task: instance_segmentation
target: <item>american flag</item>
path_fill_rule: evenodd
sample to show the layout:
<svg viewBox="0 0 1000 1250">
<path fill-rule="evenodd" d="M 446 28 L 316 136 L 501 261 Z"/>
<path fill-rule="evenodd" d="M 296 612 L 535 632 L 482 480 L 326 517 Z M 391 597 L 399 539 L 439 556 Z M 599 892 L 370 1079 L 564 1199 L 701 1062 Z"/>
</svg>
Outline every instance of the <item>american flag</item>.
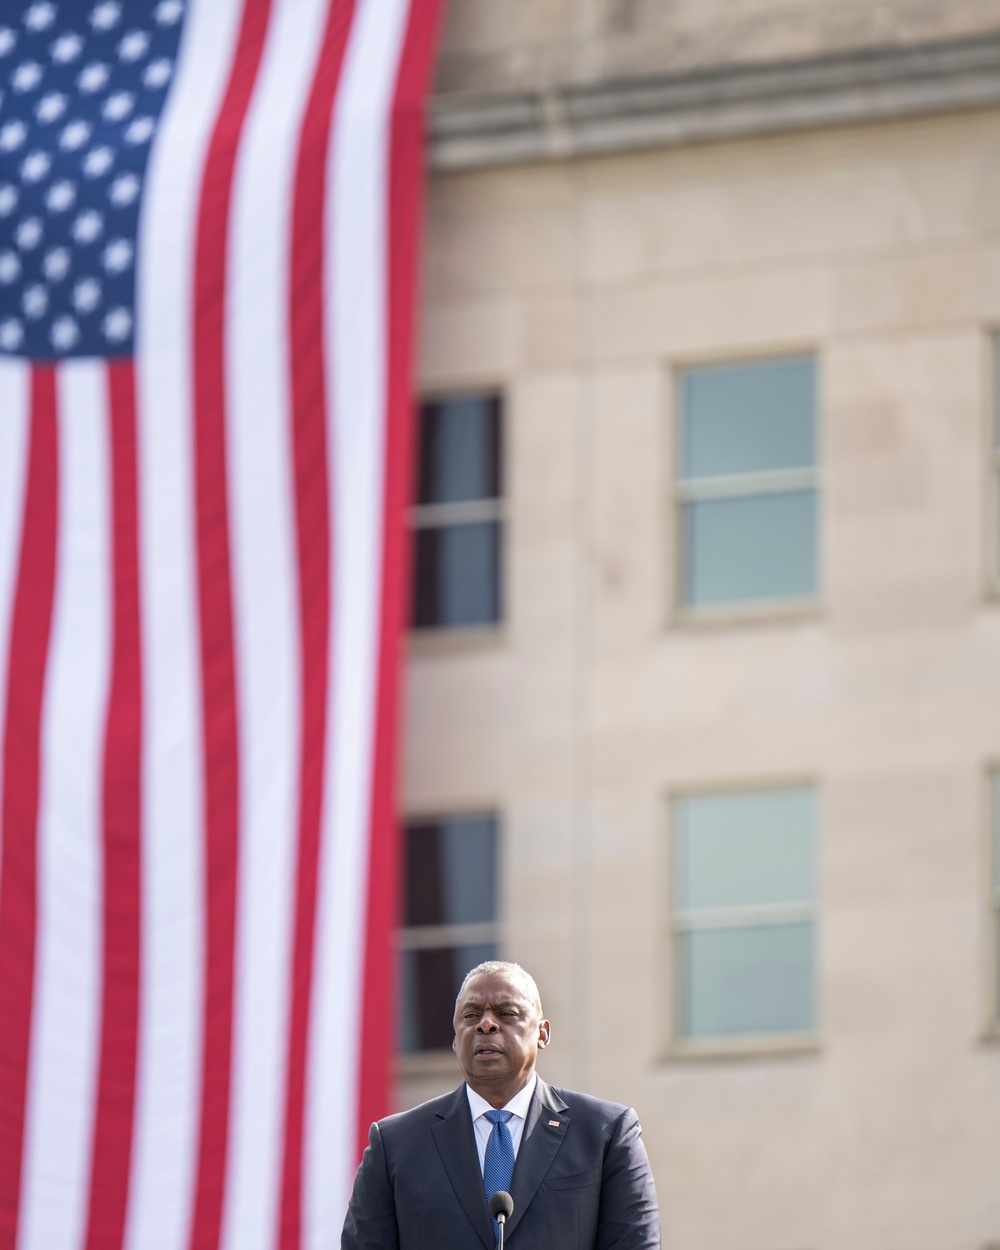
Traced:
<svg viewBox="0 0 1000 1250">
<path fill-rule="evenodd" d="M 0 1250 L 326 1250 L 335 1243 L 368 1120 L 387 1109 L 392 1031 L 390 933 L 394 917 L 394 764 L 398 655 L 405 591 L 403 516 L 409 479 L 410 385 L 423 110 L 439 0 L 5 0 L 0 18 Z"/>
</svg>

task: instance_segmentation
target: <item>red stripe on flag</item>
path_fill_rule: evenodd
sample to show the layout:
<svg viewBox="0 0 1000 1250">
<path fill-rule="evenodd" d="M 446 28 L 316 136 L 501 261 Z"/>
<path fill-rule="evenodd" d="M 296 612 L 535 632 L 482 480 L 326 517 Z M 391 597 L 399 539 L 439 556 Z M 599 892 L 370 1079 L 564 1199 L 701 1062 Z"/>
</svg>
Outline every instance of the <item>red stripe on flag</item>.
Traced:
<svg viewBox="0 0 1000 1250">
<path fill-rule="evenodd" d="M 2 861 L 0 865 L 0 1248 L 14 1250 L 17 1237 L 35 963 L 37 888 L 37 829 L 39 794 L 41 716 L 54 597 L 58 494 L 58 442 L 54 367 L 38 366 L 31 373 L 31 430 L 21 546 L 11 623 L 6 715 L 3 744 Z"/>
<path fill-rule="evenodd" d="M 320 833 L 324 793 L 331 609 L 329 563 L 331 545 L 327 426 L 328 396 L 325 373 L 324 262 L 327 157 L 336 92 L 355 6 L 354 0 L 332 0 L 300 137 L 295 179 L 289 300 L 292 404 L 299 584 L 302 715 L 300 789 L 294 934 L 292 958 L 287 1077 L 278 1242 L 283 1250 L 297 1250 L 301 1242 L 306 1058 L 312 990 Z"/>
<path fill-rule="evenodd" d="M 140 864 L 141 674 L 135 385 L 132 362 L 112 362 L 107 369 L 112 487 L 113 650 L 104 755 L 103 798 L 103 985 L 99 1061 L 86 1242 L 87 1250 L 112 1250 L 122 1244 L 128 1191 L 135 1097 L 140 971 Z"/>
<path fill-rule="evenodd" d="M 192 1250 L 215 1250 L 219 1239 L 226 1170 L 232 1047 L 234 956 L 239 828 L 238 724 L 235 673 L 227 484 L 225 349 L 227 239 L 232 187 L 238 145 L 259 66 L 271 8 L 270 0 L 246 0 L 230 75 L 209 146 L 202 185 L 197 226 L 193 344 L 197 557 L 201 644 L 205 844 L 205 966 L 201 1095 L 196 1189 L 190 1243 Z"/>
<path fill-rule="evenodd" d="M 357 1137 L 358 1158 L 366 1147 L 369 1124 L 390 1110 L 390 1070 L 395 1041 L 393 934 L 398 920 L 397 907 L 399 848 L 396 796 L 397 746 L 402 633 L 408 622 L 408 532 L 405 520 L 412 482 L 413 393 L 412 372 L 420 211 L 422 194 L 423 113 L 440 9 L 440 0 L 412 0 L 392 104 L 388 218 L 388 367 L 383 537 L 383 553 L 375 757 L 372 782 L 372 817 L 362 1010 Z"/>
</svg>

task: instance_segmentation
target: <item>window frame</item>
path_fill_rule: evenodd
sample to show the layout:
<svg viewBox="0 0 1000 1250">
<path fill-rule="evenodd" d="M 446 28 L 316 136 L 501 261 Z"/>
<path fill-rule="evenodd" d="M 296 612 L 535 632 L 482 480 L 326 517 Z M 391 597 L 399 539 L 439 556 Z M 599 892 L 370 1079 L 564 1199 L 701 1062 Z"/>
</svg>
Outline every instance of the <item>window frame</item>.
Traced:
<svg viewBox="0 0 1000 1250">
<path fill-rule="evenodd" d="M 493 922 L 411 926 L 398 923 L 393 933 L 393 946 L 398 978 L 402 954 L 410 950 L 447 948 L 469 944 L 493 942 L 497 951 L 495 958 L 504 959 L 503 910 L 503 824 L 499 803 L 484 802 L 409 811 L 399 818 L 401 830 L 399 908 L 402 917 L 406 896 L 405 864 L 406 856 L 406 840 L 409 826 L 452 820 L 489 817 L 493 820 L 496 855 L 495 874 L 496 892 Z M 451 1048 L 437 1048 L 405 1052 L 398 1048 L 398 1034 L 394 1048 L 397 1067 L 405 1074 L 450 1070 L 455 1062 Z M 401 1014 L 402 1002 L 401 997 L 396 1008 Z M 442 937 L 451 937 L 450 941 L 441 941 Z"/>
<path fill-rule="evenodd" d="M 663 900 L 662 949 L 663 988 L 660 1055 L 662 1061 L 732 1058 L 816 1053 L 822 1045 L 821 947 L 822 931 L 821 817 L 822 791 L 817 778 L 810 774 L 790 774 L 763 778 L 686 785 L 669 788 L 664 797 L 665 836 L 661 839 Z M 674 904 L 680 803 L 693 798 L 775 791 L 806 788 L 813 790 L 817 798 L 816 855 L 816 892 L 812 903 L 762 905 L 698 910 L 709 918 L 701 927 L 717 926 L 720 913 L 729 914 L 733 928 L 749 918 L 766 914 L 774 924 L 800 919 L 810 919 L 814 932 L 813 1000 L 813 1028 L 800 1031 L 690 1037 L 681 1032 L 682 1018 L 679 997 L 683 989 L 679 936 L 695 927 L 687 923 L 690 913 L 681 912 Z"/>
<path fill-rule="evenodd" d="M 823 598 L 823 411 L 823 363 L 819 344 L 800 343 L 772 344 L 761 350 L 741 350 L 673 360 L 667 369 L 668 419 L 668 529 L 671 535 L 668 581 L 668 626 L 696 626 L 817 617 L 821 610 Z M 684 437 L 684 387 L 686 375 L 699 370 L 753 365 L 807 357 L 813 362 L 815 385 L 814 433 L 815 457 L 813 466 L 698 478 L 683 477 Z M 775 494 L 803 488 L 815 490 L 817 511 L 815 562 L 815 592 L 805 595 L 734 600 L 698 606 L 685 602 L 685 506 L 701 499 L 728 499 Z"/>
<path fill-rule="evenodd" d="M 985 442 L 983 462 L 986 481 L 984 495 L 986 515 L 984 595 L 987 600 L 1000 601 L 1000 327 L 988 328 L 985 336 L 986 348 L 983 373 L 985 402 Z"/>
<path fill-rule="evenodd" d="M 985 956 L 982 962 L 983 976 L 983 1040 L 995 1042 L 1000 1041 L 1000 838 L 997 833 L 997 826 L 1000 821 L 1000 759 L 992 759 L 984 769 L 985 811 L 983 845 L 983 896 L 985 943 Z"/>
<path fill-rule="evenodd" d="M 503 633 L 508 613 L 508 561 L 507 554 L 509 515 L 509 405 L 507 388 L 493 380 L 482 384 L 472 383 L 452 388 L 423 392 L 419 398 L 414 442 L 413 497 L 407 509 L 407 522 L 412 581 L 407 634 L 410 645 L 419 652 L 458 648 L 471 644 L 496 641 Z M 498 613 L 496 621 L 458 625 L 415 625 L 412 621 L 412 597 L 415 590 L 417 537 L 419 532 L 475 522 L 496 522 L 498 527 Z M 424 409 L 429 406 L 468 398 L 487 399 L 496 402 L 498 414 L 498 474 L 502 492 L 498 497 L 425 504 L 415 501 L 419 491 L 419 472 Z"/>
</svg>

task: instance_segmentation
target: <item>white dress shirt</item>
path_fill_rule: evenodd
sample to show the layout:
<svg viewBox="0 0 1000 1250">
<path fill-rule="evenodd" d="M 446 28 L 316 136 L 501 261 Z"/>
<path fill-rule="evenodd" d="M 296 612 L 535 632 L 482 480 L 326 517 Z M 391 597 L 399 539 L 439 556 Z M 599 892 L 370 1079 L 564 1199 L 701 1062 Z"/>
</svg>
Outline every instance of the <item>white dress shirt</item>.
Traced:
<svg viewBox="0 0 1000 1250">
<path fill-rule="evenodd" d="M 511 1136 L 515 1160 L 517 1155 L 527 1115 L 535 1088 L 537 1078 L 534 1072 L 529 1082 L 501 1109 L 512 1112 L 511 1119 L 506 1123 Z M 492 1129 L 492 1122 L 486 1118 L 486 1112 L 493 1109 L 490 1104 L 477 1093 L 467 1084 L 466 1089 L 475 1135 L 481 1173 L 484 1169 L 486 1148 Z"/>
</svg>

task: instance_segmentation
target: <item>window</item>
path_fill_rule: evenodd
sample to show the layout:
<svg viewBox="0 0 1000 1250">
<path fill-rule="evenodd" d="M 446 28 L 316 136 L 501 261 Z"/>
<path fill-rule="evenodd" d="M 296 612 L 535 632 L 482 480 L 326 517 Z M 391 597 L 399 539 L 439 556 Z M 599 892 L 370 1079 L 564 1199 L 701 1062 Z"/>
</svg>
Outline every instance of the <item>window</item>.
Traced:
<svg viewBox="0 0 1000 1250">
<path fill-rule="evenodd" d="M 464 974 L 483 960 L 498 958 L 497 820 L 492 814 L 475 813 L 409 822 L 405 836 L 404 916 L 400 939 L 400 1049 L 404 1053 L 450 1048 L 453 1037 L 452 1025 L 455 997 Z"/>
<path fill-rule="evenodd" d="M 991 579 L 995 589 L 1000 583 L 1000 334 L 993 341 L 993 413 L 991 447 L 992 491 L 992 517 L 990 541 L 987 549 L 991 554 L 992 564 Z"/>
<path fill-rule="evenodd" d="M 742 604 L 808 601 L 817 594 L 818 508 L 816 456 L 816 383 L 814 358 L 804 356 L 687 369 L 679 377 L 678 466 L 676 489 L 679 544 L 679 602 L 684 609 L 703 610 Z"/>
<path fill-rule="evenodd" d="M 817 803 L 812 787 L 692 795 L 677 799 L 674 804 L 672 874 L 672 935 L 674 978 L 674 1037 L 684 1043 L 755 1036 L 810 1035 L 816 1024 L 815 993 L 816 921 L 815 899 Z"/>
<path fill-rule="evenodd" d="M 412 621 L 417 629 L 441 629 L 485 626 L 501 620 L 502 525 L 501 408 L 498 396 L 466 395 L 429 402 L 422 407 L 420 439 L 418 498 L 412 514 L 415 548 Z"/>
<path fill-rule="evenodd" d="M 992 814 L 990 903 L 992 939 L 992 1014 L 994 1025 L 1000 1025 L 1000 771 L 992 775 Z"/>
</svg>

